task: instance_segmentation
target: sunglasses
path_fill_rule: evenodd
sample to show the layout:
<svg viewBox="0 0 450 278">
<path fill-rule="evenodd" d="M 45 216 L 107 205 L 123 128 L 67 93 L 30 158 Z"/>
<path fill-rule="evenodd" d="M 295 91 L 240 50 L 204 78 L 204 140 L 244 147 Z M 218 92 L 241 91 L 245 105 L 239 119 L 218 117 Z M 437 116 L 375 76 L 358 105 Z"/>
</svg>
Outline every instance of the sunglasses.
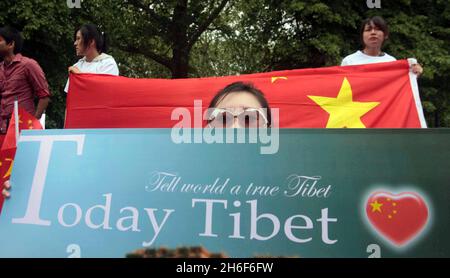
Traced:
<svg viewBox="0 0 450 278">
<path fill-rule="evenodd" d="M 262 108 L 250 108 L 235 110 L 219 108 L 215 108 L 210 115 L 208 119 L 208 123 L 210 127 L 223 128 L 228 128 L 233 127 L 236 118 L 240 127 L 251 128 L 260 128 L 267 127 L 268 121 L 266 116 Z"/>
</svg>

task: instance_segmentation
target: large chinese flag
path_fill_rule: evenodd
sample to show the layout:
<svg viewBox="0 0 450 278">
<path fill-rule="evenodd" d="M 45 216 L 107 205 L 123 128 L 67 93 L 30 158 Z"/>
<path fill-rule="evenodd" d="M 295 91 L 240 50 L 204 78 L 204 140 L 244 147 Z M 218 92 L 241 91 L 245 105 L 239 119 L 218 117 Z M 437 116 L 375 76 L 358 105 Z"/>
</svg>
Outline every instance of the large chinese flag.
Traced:
<svg viewBox="0 0 450 278">
<path fill-rule="evenodd" d="M 4 182 L 10 178 L 14 160 L 16 150 L 16 146 L 15 121 L 14 112 L 11 118 L 7 133 L 1 146 L 0 153 L 0 192 L 3 190 L 3 186 Z M 34 117 L 27 112 L 22 108 L 18 108 L 19 124 L 19 131 L 26 129 L 42 129 L 40 122 Z M 2 208 L 3 202 L 3 196 L 0 194 L 0 213 Z"/>
<path fill-rule="evenodd" d="M 279 108 L 280 120 L 280 127 L 285 128 L 411 128 L 426 127 L 415 76 L 409 72 L 409 65 L 407 60 L 369 65 L 293 70 L 234 76 L 167 80 L 169 79 L 135 79 L 105 75 L 83 74 L 71 74 L 70 85 L 67 103 L 66 128 L 171 128 L 180 120 L 171 120 L 172 111 L 179 107 L 188 108 L 193 113 L 194 100 L 202 100 L 203 109 L 207 108 L 214 95 L 228 84 L 238 81 L 250 82 L 263 91 L 272 108 Z"/>
</svg>

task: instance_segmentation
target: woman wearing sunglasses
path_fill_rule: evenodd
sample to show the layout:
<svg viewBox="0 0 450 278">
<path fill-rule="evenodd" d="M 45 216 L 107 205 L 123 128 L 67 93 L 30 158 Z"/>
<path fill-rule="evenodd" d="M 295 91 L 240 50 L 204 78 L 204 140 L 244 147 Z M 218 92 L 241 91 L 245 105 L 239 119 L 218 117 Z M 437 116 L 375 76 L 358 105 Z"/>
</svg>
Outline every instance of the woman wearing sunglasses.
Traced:
<svg viewBox="0 0 450 278">
<path fill-rule="evenodd" d="M 236 82 L 231 84 L 230 84 L 218 92 L 212 100 L 208 109 L 208 115 L 207 126 L 211 128 L 266 128 L 271 126 L 271 114 L 269 105 L 262 92 L 251 84 L 242 82 Z"/>
</svg>

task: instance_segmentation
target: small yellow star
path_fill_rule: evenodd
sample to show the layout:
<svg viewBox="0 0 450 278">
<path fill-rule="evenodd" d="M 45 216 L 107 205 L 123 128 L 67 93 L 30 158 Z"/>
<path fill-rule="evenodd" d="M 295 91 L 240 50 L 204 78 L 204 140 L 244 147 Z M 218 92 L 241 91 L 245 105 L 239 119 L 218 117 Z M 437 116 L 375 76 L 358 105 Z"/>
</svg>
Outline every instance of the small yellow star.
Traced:
<svg viewBox="0 0 450 278">
<path fill-rule="evenodd" d="M 271 81 L 272 84 L 276 82 L 275 81 L 279 79 L 288 80 L 288 78 L 286 77 L 273 77 L 272 76 Z"/>
<path fill-rule="evenodd" d="M 378 202 L 376 199 L 374 203 L 373 201 L 370 205 L 372 206 L 372 212 L 378 211 L 378 212 L 382 213 L 381 208 L 382 204 L 383 205 L 382 203 L 378 203 Z"/>
<path fill-rule="evenodd" d="M 3 177 L 3 179 L 4 179 L 10 176 L 12 171 L 13 166 L 13 162 L 14 163 L 12 159 L 7 159 L 9 158 L 5 159 L 5 161 L 11 161 L 10 167 L 9 167 L 7 171 Z"/>
</svg>

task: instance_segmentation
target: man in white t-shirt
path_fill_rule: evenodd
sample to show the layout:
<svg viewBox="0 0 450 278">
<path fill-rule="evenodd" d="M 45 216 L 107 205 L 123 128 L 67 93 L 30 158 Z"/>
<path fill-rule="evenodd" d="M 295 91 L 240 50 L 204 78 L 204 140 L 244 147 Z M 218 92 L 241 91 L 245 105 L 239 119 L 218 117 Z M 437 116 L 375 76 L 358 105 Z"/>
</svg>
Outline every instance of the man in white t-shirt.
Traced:
<svg viewBox="0 0 450 278">
<path fill-rule="evenodd" d="M 362 51 L 359 50 L 352 54 L 345 57 L 342 61 L 341 66 L 367 64 L 396 61 L 396 58 L 382 51 L 382 46 L 389 36 L 389 30 L 387 24 L 384 19 L 376 15 L 375 17 L 369 18 L 363 21 L 360 32 L 360 37 L 363 47 Z M 412 71 L 419 76 L 423 72 L 423 68 L 418 64 L 413 64 L 411 68 Z"/>
<path fill-rule="evenodd" d="M 106 49 L 106 43 L 103 35 L 94 24 L 85 24 L 76 32 L 74 45 L 75 47 L 77 56 L 85 56 L 67 70 L 71 73 L 87 73 L 104 74 L 119 75 L 118 67 L 113 57 L 105 53 Z M 64 90 L 67 94 L 69 86 L 69 81 L 68 79 Z"/>
</svg>

